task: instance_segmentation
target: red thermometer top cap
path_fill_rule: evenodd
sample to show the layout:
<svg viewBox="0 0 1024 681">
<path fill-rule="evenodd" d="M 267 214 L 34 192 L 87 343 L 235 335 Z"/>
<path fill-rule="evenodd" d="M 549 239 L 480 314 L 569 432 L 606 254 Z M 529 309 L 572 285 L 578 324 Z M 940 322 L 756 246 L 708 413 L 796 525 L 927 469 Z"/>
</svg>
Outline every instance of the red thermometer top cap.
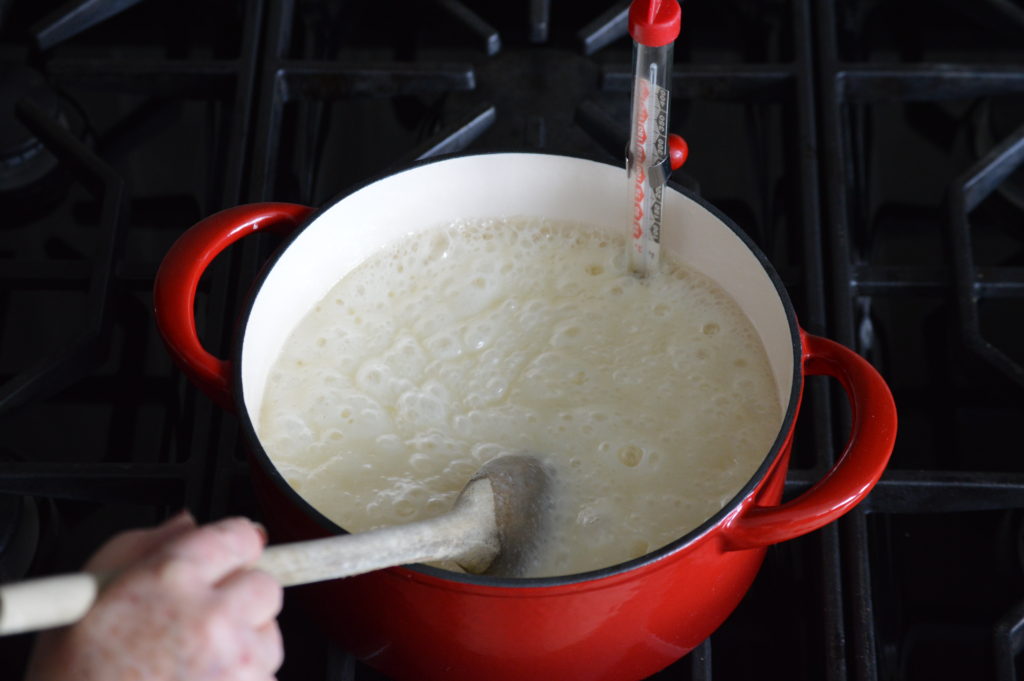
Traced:
<svg viewBox="0 0 1024 681">
<path fill-rule="evenodd" d="M 629 32 L 634 41 L 649 47 L 659 47 L 671 43 L 679 36 L 681 27 L 681 9 L 677 0 L 634 0 L 630 7 L 628 16 Z"/>
</svg>

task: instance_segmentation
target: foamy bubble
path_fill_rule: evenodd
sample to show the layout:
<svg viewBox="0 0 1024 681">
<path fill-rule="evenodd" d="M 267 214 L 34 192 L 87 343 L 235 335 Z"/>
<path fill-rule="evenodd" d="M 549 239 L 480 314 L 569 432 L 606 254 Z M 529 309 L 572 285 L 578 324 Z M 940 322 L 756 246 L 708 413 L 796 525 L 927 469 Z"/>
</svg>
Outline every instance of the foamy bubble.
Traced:
<svg viewBox="0 0 1024 681">
<path fill-rule="evenodd" d="M 552 346 L 560 348 L 572 347 L 589 340 L 594 340 L 584 330 L 581 324 L 576 320 L 570 320 L 562 323 L 556 326 L 550 340 Z"/>
<path fill-rule="evenodd" d="M 428 454 L 420 452 L 415 452 L 409 459 L 409 466 L 412 471 L 419 476 L 427 477 L 439 474 L 443 471 L 447 463 L 444 458 L 435 454 Z"/>
<path fill-rule="evenodd" d="M 617 457 L 621 464 L 627 467 L 636 467 L 643 461 L 644 453 L 642 448 L 638 446 L 630 444 L 622 447 L 617 451 Z"/>
<path fill-rule="evenodd" d="M 506 447 L 502 445 L 494 443 L 480 443 L 472 446 L 471 455 L 476 462 L 481 465 L 496 458 L 513 453 L 513 452 Z"/>
<path fill-rule="evenodd" d="M 439 360 L 451 359 L 462 354 L 463 350 L 463 346 L 461 340 L 457 334 L 449 330 L 444 330 L 436 333 L 427 338 L 425 342 L 426 349 L 432 358 Z"/>
<path fill-rule="evenodd" d="M 491 345 L 496 340 L 498 333 L 497 326 L 486 319 L 478 323 L 466 325 L 463 329 L 463 344 L 466 349 L 470 351 L 479 351 Z"/>
<path fill-rule="evenodd" d="M 484 407 L 495 403 L 501 400 L 505 394 L 508 388 L 508 381 L 503 377 L 499 375 L 484 376 L 483 386 L 479 380 L 475 381 L 471 392 L 467 394 L 463 404 L 469 407 Z"/>
<path fill-rule="evenodd" d="M 393 373 L 412 379 L 420 375 L 427 363 L 426 355 L 414 337 L 408 334 L 401 334 L 396 340 L 392 346 L 383 356 L 383 361 L 392 368 Z"/>
<path fill-rule="evenodd" d="M 420 390 L 410 390 L 401 394 L 397 402 L 397 413 L 396 418 L 415 426 L 428 427 L 440 422 L 447 420 L 448 408 L 446 404 L 431 394 Z"/>
<path fill-rule="evenodd" d="M 377 436 L 374 440 L 374 451 L 380 454 L 388 456 L 394 456 L 405 452 L 405 447 L 403 442 L 397 435 L 390 433 Z"/>
<path fill-rule="evenodd" d="M 290 451 L 296 451 L 311 445 L 315 439 L 312 429 L 308 426 L 303 418 L 296 416 L 282 415 L 275 423 L 275 431 L 278 435 L 278 441 Z"/>
</svg>

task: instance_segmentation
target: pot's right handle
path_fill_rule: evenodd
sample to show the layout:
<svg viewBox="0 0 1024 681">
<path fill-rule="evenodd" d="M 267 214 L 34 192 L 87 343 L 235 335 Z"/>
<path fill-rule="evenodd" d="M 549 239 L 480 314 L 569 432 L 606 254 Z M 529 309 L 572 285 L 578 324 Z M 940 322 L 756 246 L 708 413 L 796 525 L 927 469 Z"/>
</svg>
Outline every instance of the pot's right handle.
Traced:
<svg viewBox="0 0 1024 681">
<path fill-rule="evenodd" d="M 212 399 L 227 410 L 233 410 L 230 363 L 211 354 L 202 346 L 197 333 L 194 311 L 196 290 L 203 273 L 220 252 L 246 235 L 265 230 L 287 234 L 294 230 L 314 210 L 306 206 L 284 203 L 257 203 L 226 209 L 200 221 L 180 236 L 165 256 L 157 273 L 154 286 L 154 307 L 157 325 L 174 359 L 190 379 Z"/>
<path fill-rule="evenodd" d="M 803 351 L 803 366 L 805 375 L 827 375 L 836 378 L 843 386 L 851 403 L 852 417 L 851 435 L 845 449 L 833 467 L 821 481 L 795 499 L 778 506 L 751 506 L 740 512 L 724 530 L 723 535 L 727 551 L 761 547 L 798 537 L 824 526 L 846 513 L 866 496 L 881 476 L 892 452 L 896 436 L 897 416 L 894 402 L 888 386 L 872 365 L 851 350 L 831 340 L 801 332 Z"/>
</svg>

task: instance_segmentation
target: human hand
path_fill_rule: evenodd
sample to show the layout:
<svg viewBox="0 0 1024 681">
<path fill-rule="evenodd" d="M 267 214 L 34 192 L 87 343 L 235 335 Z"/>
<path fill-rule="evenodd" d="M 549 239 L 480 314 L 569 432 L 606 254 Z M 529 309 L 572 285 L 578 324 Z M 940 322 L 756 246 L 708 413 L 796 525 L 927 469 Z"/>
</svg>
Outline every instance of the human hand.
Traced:
<svg viewBox="0 0 1024 681">
<path fill-rule="evenodd" d="M 249 568 L 261 554 L 266 539 L 261 528 L 245 518 L 230 518 L 198 528 L 188 513 L 179 514 L 157 528 L 125 532 L 108 541 L 84 566 L 91 572 L 118 572 L 116 579 L 101 593 L 87 615 L 73 626 L 40 634 L 25 681 L 265 681 L 273 678 L 283 659 L 283 647 L 276 617 L 282 605 L 282 587 L 268 574 Z"/>
</svg>

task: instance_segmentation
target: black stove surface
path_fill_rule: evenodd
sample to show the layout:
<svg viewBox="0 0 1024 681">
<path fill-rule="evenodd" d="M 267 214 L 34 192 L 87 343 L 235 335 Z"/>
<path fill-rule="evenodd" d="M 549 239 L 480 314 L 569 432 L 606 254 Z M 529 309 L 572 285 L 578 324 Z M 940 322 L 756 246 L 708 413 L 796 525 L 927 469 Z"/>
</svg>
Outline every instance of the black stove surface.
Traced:
<svg viewBox="0 0 1024 681">
<path fill-rule="evenodd" d="M 236 422 L 191 386 L 172 365 L 153 324 L 150 292 L 160 258 L 187 226 L 224 207 L 267 199 L 319 205 L 355 183 L 419 158 L 460 151 L 527 150 L 624 163 L 631 53 L 624 22 L 625 3 L 453 0 L 397 3 L 260 0 L 215 3 L 158 0 L 0 1 L 0 580 L 73 569 L 105 538 L 121 529 L 153 523 L 185 505 L 204 520 L 241 512 L 257 517 Z M 718 633 L 654 679 L 1024 679 L 1024 451 L 1019 434 L 1024 400 L 1024 8 L 1020 0 L 718 0 L 685 2 L 683 33 L 676 47 L 671 129 L 688 138 L 692 156 L 673 181 L 700 192 L 748 232 L 779 269 L 805 329 L 834 338 L 870 358 L 892 386 L 902 422 L 890 468 L 868 500 L 841 521 L 804 538 L 773 547 L 749 595 Z M 786 494 L 796 494 L 824 475 L 844 442 L 849 417 L 836 387 L 814 378 L 808 384 Z M 275 242 L 261 237 L 226 252 L 205 276 L 196 307 L 206 346 L 227 354 L 239 300 Z M 288 656 L 278 678 L 365 681 L 382 678 L 331 644 L 289 603 L 281 619 Z M 30 638 L 0 639 L 0 667 L 18 679 Z"/>
</svg>

